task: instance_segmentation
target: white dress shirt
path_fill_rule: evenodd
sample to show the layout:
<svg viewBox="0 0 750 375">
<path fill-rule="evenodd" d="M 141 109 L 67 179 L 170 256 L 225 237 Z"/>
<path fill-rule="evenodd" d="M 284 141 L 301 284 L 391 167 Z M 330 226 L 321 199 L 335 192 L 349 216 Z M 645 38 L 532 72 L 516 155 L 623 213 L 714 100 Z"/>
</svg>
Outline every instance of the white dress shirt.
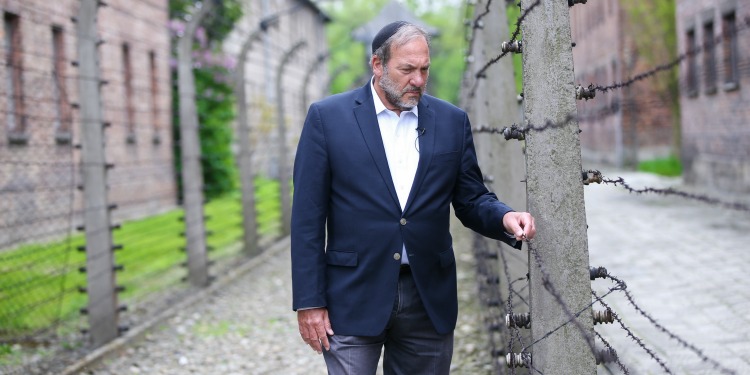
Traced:
<svg viewBox="0 0 750 375">
<path fill-rule="evenodd" d="M 409 111 L 402 111 L 400 116 L 387 108 L 380 99 L 374 87 L 374 78 L 371 82 L 371 88 L 376 114 L 389 168 L 401 208 L 403 213 L 414 180 L 419 160 L 418 139 L 418 109 L 416 105 Z M 404 244 L 402 249 L 401 264 L 409 264 L 408 256 Z"/>
</svg>

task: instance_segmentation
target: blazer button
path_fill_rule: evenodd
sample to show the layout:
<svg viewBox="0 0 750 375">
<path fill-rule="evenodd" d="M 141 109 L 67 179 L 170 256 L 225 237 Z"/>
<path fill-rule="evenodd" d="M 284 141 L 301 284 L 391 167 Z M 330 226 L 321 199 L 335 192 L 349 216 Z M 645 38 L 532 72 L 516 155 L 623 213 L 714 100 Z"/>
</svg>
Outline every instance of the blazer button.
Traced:
<svg viewBox="0 0 750 375">
<path fill-rule="evenodd" d="M 407 220 L 405 218 L 401 218 L 400 220 L 400 224 L 403 226 L 407 224 Z"/>
<path fill-rule="evenodd" d="M 397 261 L 401 259 L 401 254 L 399 253 L 394 253 L 393 257 L 395 261 L 396 259 Z"/>
</svg>

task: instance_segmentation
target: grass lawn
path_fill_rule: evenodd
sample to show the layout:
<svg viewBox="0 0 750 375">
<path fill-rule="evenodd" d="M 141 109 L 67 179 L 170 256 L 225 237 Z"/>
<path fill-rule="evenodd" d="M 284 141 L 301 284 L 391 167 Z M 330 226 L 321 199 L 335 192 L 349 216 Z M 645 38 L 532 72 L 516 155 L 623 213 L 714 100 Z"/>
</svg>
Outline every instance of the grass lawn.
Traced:
<svg viewBox="0 0 750 375">
<path fill-rule="evenodd" d="M 29 244 L 0 252 L 0 341 L 28 335 L 53 326 L 58 322 L 71 320 L 80 316 L 79 310 L 87 305 L 87 295 L 77 290 L 86 285 L 86 274 L 78 270 L 86 265 L 85 253 L 76 249 L 85 244 L 84 234 L 78 233 L 63 239 L 47 243 Z M 115 252 L 115 263 L 125 268 L 116 275 L 118 285 L 124 286 L 125 290 L 118 295 L 118 301 L 124 302 L 145 297 L 149 294 L 179 283 L 186 274 L 186 268 L 179 265 L 186 261 L 186 253 L 182 250 L 185 246 L 183 214 L 182 209 L 176 209 L 168 212 L 142 219 L 122 223 L 121 228 L 113 232 L 113 242 L 124 246 Z M 231 246 L 242 240 L 240 193 L 236 192 L 208 202 L 203 208 L 208 219 L 205 228 L 213 233 L 207 238 L 208 245 L 216 249 L 209 254 L 209 258 L 237 255 L 239 246 Z M 280 231 L 280 206 L 278 182 L 268 179 L 256 178 L 256 210 L 260 236 L 277 236 Z M 0 362 L 4 355 L 0 352 Z"/>
<path fill-rule="evenodd" d="M 640 171 L 652 173 L 660 175 L 674 177 L 682 175 L 682 166 L 680 160 L 673 156 L 669 157 L 649 160 L 638 163 L 638 170 Z"/>
</svg>

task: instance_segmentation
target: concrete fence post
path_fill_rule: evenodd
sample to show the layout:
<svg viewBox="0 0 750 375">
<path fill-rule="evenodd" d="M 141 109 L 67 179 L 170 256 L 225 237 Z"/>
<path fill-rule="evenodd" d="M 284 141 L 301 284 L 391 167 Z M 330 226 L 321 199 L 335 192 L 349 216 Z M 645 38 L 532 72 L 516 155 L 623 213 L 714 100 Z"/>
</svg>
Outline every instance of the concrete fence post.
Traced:
<svg viewBox="0 0 750 375">
<path fill-rule="evenodd" d="M 279 139 L 279 169 L 280 189 L 282 209 L 282 234 L 286 235 L 290 234 L 291 228 L 291 192 L 290 185 L 291 175 L 289 161 L 289 153 L 284 104 L 284 98 L 283 77 L 284 69 L 295 53 L 306 46 L 307 42 L 303 40 L 296 43 L 288 50 L 284 53 L 280 62 L 277 68 L 276 79 L 277 120 Z"/>
<path fill-rule="evenodd" d="M 508 55 L 489 67 L 480 77 L 475 76 L 481 68 L 499 54 L 498 46 L 510 38 L 505 1 L 479 0 L 474 7 L 474 14 L 468 27 L 472 29 L 471 45 L 467 57 L 467 68 L 462 86 L 462 104 L 467 110 L 473 127 L 502 128 L 518 121 L 520 115 L 515 84 L 512 56 Z M 489 332 L 490 346 L 496 359 L 493 363 L 496 373 L 505 373 L 505 355 L 511 335 L 503 322 L 508 311 L 505 307 L 509 296 L 508 280 L 515 280 L 524 276 L 528 269 L 526 255 L 503 244 L 484 238 L 478 238 L 474 241 L 478 276 L 481 292 L 480 296 L 484 299 L 483 313 L 486 325 L 498 328 Z M 476 133 L 474 137 L 478 160 L 489 189 L 497 193 L 500 199 L 518 211 L 526 211 L 525 158 L 521 142 L 513 140 L 507 141 L 499 134 Z M 521 303 L 529 298 L 513 296 L 514 314 L 529 311 Z M 497 278 L 497 283 L 488 282 L 483 272 Z M 496 251 L 506 252 L 501 258 Z M 484 245 L 476 241 L 485 241 Z"/>
<path fill-rule="evenodd" d="M 530 246 L 529 261 L 531 319 L 532 351 L 533 368 L 542 373 L 557 374 L 596 374 L 596 364 L 590 345 L 593 335 L 593 317 L 589 305 L 592 297 L 589 277 L 586 223 L 582 177 L 581 155 L 578 122 L 569 120 L 564 126 L 552 127 L 540 132 L 530 131 L 526 135 L 528 209 L 536 219 L 537 234 Z M 556 0 L 541 0 L 540 4 L 529 12 L 522 26 L 523 44 L 524 106 L 526 123 L 539 126 L 547 122 L 562 123 L 576 112 L 573 63 L 568 2 Z M 521 0 L 522 10 L 531 7 L 535 0 Z M 574 323 L 564 309 L 574 313 L 583 311 Z M 556 329 L 565 323 L 564 329 Z M 566 307 L 561 306 L 558 297 Z"/>
<path fill-rule="evenodd" d="M 98 0 L 81 0 L 77 21 L 77 32 L 78 52 L 81 135 L 81 168 L 83 180 L 84 202 L 84 213 L 83 218 L 86 240 L 86 261 L 89 331 L 95 347 L 99 347 L 115 339 L 118 335 L 117 287 L 115 277 L 110 214 L 110 206 L 107 199 L 105 150 L 104 149 L 104 128 L 100 87 L 101 79 L 99 65 L 97 24 L 96 20 L 99 4 Z"/>
<path fill-rule="evenodd" d="M 246 63 L 248 54 L 255 42 L 259 40 L 270 24 L 262 21 L 258 28 L 249 34 L 245 40 L 238 55 L 237 64 L 234 74 L 234 90 L 237 107 L 237 116 L 236 133 L 238 145 L 238 152 L 237 163 L 240 177 L 243 224 L 243 241 L 245 254 L 252 256 L 260 252 L 258 241 L 257 215 L 255 198 L 254 173 L 252 162 L 253 151 L 251 145 L 249 112 L 246 89 Z"/>
<path fill-rule="evenodd" d="M 302 86 L 301 93 L 302 91 L 301 107 L 302 113 L 306 113 L 309 105 L 310 105 L 310 101 L 308 97 L 308 87 L 314 72 L 330 57 L 330 52 L 320 53 L 306 71 Z"/>
<path fill-rule="evenodd" d="M 209 281 L 205 223 L 203 209 L 204 200 L 203 187 L 204 186 L 201 163 L 201 149 L 199 137 L 199 125 L 196 101 L 196 90 L 192 56 L 194 35 L 201 21 L 213 8 L 214 1 L 207 1 L 202 3 L 202 7 L 197 10 L 186 26 L 184 35 L 178 40 L 177 49 L 180 137 L 182 167 L 181 171 L 185 229 L 188 271 L 188 279 L 191 285 L 198 287 L 208 286 Z"/>
</svg>

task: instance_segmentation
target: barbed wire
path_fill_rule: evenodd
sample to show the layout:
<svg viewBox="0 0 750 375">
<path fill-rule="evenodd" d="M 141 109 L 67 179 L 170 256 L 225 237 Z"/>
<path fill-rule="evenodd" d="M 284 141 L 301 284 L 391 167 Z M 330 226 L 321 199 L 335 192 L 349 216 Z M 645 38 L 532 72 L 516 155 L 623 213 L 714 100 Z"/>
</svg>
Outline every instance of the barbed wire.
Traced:
<svg viewBox="0 0 750 375">
<path fill-rule="evenodd" d="M 738 202 L 727 202 L 717 198 L 710 197 L 706 195 L 689 193 L 672 188 L 663 189 L 659 188 L 647 187 L 640 189 L 633 188 L 621 177 L 614 179 L 603 178 L 602 182 L 606 184 L 619 185 L 623 187 L 630 192 L 638 194 L 649 193 L 664 195 L 673 195 L 688 199 L 695 200 L 710 204 L 717 205 L 727 208 L 740 211 L 750 212 L 750 205 Z M 578 116 L 574 114 L 568 114 L 564 119 L 559 122 L 548 120 L 543 125 L 537 125 L 530 123 L 523 127 L 519 127 L 515 125 L 501 129 L 499 128 L 484 126 L 475 127 L 473 131 L 477 133 L 502 134 L 505 135 L 506 139 L 510 139 L 512 134 L 521 134 L 521 139 L 524 139 L 523 135 L 531 131 L 539 132 L 554 128 L 558 128 L 566 126 L 574 121 L 578 121 Z M 602 174 L 598 171 L 592 170 L 589 172 Z"/>
<path fill-rule="evenodd" d="M 501 53 L 484 64 L 474 75 L 475 79 L 471 89 L 469 90 L 468 97 L 473 98 L 476 93 L 480 79 L 486 78 L 486 71 L 509 53 L 506 51 Z M 510 42 L 516 41 L 521 31 L 521 24 L 532 10 L 541 4 L 541 0 L 537 0 L 526 9 L 524 9 L 516 22 L 516 27 L 510 38 Z"/>
<path fill-rule="evenodd" d="M 542 124 L 534 124 L 528 123 L 524 126 L 512 126 L 516 132 L 523 135 L 533 131 L 539 132 L 554 128 L 564 127 L 575 121 L 592 121 L 610 116 L 632 106 L 636 102 L 620 100 L 609 105 L 599 107 L 585 115 L 570 114 L 560 121 L 547 120 Z M 621 178 L 615 180 L 603 179 L 603 183 L 623 186 L 633 194 L 652 193 L 664 195 L 673 195 L 719 205 L 728 208 L 745 211 L 750 211 L 750 207 L 744 204 L 724 202 L 718 199 L 702 195 L 682 192 L 672 188 L 664 189 L 650 188 L 634 189 Z M 636 82 L 648 79 L 660 72 L 675 68 L 686 58 L 702 52 L 703 48 L 697 48 L 679 56 L 676 60 L 657 66 L 624 81 L 605 86 L 591 86 L 596 90 L 604 92 L 629 86 Z M 530 242 L 529 249 L 533 254 L 536 262 L 542 273 L 542 283 L 547 291 L 551 294 L 569 317 L 577 323 L 577 314 L 572 314 L 552 285 L 548 282 L 541 258 Z M 637 342 L 667 373 L 673 373 L 663 361 L 626 327 L 618 315 L 613 313 L 614 317 L 631 338 Z M 504 134 L 508 140 L 508 128 L 495 128 L 484 125 L 474 128 L 475 133 Z M 735 373 L 730 370 L 721 367 L 719 363 L 710 359 L 693 346 L 689 346 L 705 361 L 711 362 L 715 368 L 721 368 L 723 373 Z M 476 90 L 478 79 L 482 79 L 486 68 L 495 62 L 491 61 L 475 74 L 476 79 L 468 97 L 473 97 Z M 509 294 L 506 310 L 512 313 L 513 307 L 511 299 L 513 291 L 509 278 Z M 624 373 L 629 374 L 628 370 L 619 358 L 615 357 L 617 364 Z M 579 328 L 586 338 L 592 352 L 594 352 L 593 340 L 588 337 L 578 324 Z M 617 280 L 617 286 L 621 288 L 628 297 L 630 293 L 624 287 L 624 282 Z M 600 335 L 596 334 L 606 346 L 611 349 L 611 345 Z M 530 345 L 549 337 L 558 327 Z M 513 347 L 513 335 L 507 344 L 510 352 Z M 501 252 L 507 278 L 507 261 Z M 592 291 L 597 300 L 608 308 L 602 299 Z M 663 329 L 652 317 L 646 315 L 652 323 L 656 323 L 658 328 Z M 679 338 L 675 338 L 686 346 L 691 345 Z M 721 35 L 715 38 L 719 43 L 725 37 Z M 640 313 L 646 314 L 639 306 L 635 308 Z M 668 331 L 663 331 L 672 337 L 677 336 Z M 744 22 L 750 25 L 750 16 Z M 495 59 L 499 60 L 505 53 Z M 741 29 L 736 29 L 735 33 L 739 32 Z M 478 25 L 475 19 L 474 26 Z M 655 102 L 654 107 L 659 105 Z M 610 290 L 607 295 L 614 291 Z M 633 303 L 632 298 L 628 298 Z"/>
<path fill-rule="evenodd" d="M 717 361 L 706 356 L 703 351 L 688 342 L 669 330 L 659 323 L 648 313 L 636 303 L 631 293 L 626 289 L 622 289 L 623 293 L 630 304 L 638 313 L 644 317 L 654 326 L 660 331 L 676 341 L 684 347 L 692 351 L 704 362 L 708 362 L 713 365 L 714 369 L 718 369 L 725 374 L 736 374 L 736 372 L 723 366 Z M 618 284 L 623 284 L 622 280 L 615 276 L 608 273 L 604 276 Z M 592 292 L 596 298 L 596 294 L 592 291 Z"/>
<path fill-rule="evenodd" d="M 594 89 L 601 92 L 607 92 L 614 89 L 619 89 L 627 87 L 635 83 L 652 77 L 660 72 L 673 69 L 678 66 L 681 62 L 687 58 L 693 57 L 701 53 L 706 49 L 722 43 L 725 39 L 726 35 L 720 34 L 713 39 L 693 49 L 688 49 L 685 53 L 681 54 L 675 59 L 666 63 L 657 66 L 621 82 L 616 82 L 607 86 L 595 85 Z M 735 36 L 741 32 L 750 28 L 750 15 L 744 19 L 744 24 L 734 29 L 731 34 Z"/>
<path fill-rule="evenodd" d="M 592 290 L 591 292 L 597 301 L 610 311 L 614 320 L 618 322 L 621 327 L 632 340 L 648 354 L 653 359 L 660 365 L 665 372 L 669 374 L 673 374 L 673 373 L 662 359 L 652 350 L 646 346 L 643 340 L 636 336 L 624 323 L 617 313 L 605 302 L 600 298 L 596 292 Z"/>
<path fill-rule="evenodd" d="M 557 291 L 545 267 L 540 254 L 535 248 L 534 240 L 527 240 L 528 249 L 536 263 L 542 277 L 542 285 L 554 298 L 561 307 L 565 315 L 569 317 L 569 319 L 565 324 L 573 322 L 577 329 L 581 334 L 585 340 L 591 351 L 591 353 L 595 355 L 596 351 L 593 338 L 590 333 L 586 330 L 578 319 L 581 313 L 587 310 L 592 305 L 590 305 L 574 314 L 572 312 L 562 297 Z M 555 329 L 538 340 L 531 344 L 532 345 L 552 335 L 558 329 Z"/>
<path fill-rule="evenodd" d="M 471 26 L 470 30 L 471 34 L 470 38 L 468 40 L 469 51 L 468 55 L 470 55 L 473 48 L 473 44 L 477 29 L 481 29 L 484 27 L 482 19 L 486 16 L 491 12 L 490 8 L 493 0 L 487 0 L 484 10 L 474 18 L 474 20 L 470 22 L 467 19 L 466 23 L 466 27 Z M 506 5 L 511 3 L 515 0 L 504 0 Z M 468 4 L 472 2 L 472 0 L 468 0 Z"/>
<path fill-rule="evenodd" d="M 508 284 L 508 296 L 506 304 L 506 308 L 508 316 L 513 316 L 513 295 L 515 294 L 523 300 L 518 292 L 514 291 L 513 284 L 516 282 L 524 280 L 526 278 L 519 278 L 515 280 L 511 280 L 511 278 L 507 260 L 502 247 L 499 247 L 499 253 L 501 258 L 504 271 Z M 517 342 L 521 346 L 521 355 L 528 353 L 523 338 L 521 337 L 520 330 L 515 324 L 510 329 L 511 331 L 508 340 L 508 347 L 507 352 L 509 353 L 513 351 L 514 342 Z M 511 375 L 515 374 L 515 367 L 511 365 Z M 528 304 L 525 300 L 524 303 Z"/>
<path fill-rule="evenodd" d="M 637 189 L 630 186 L 621 176 L 616 179 L 603 178 L 602 181 L 605 184 L 619 185 L 623 187 L 629 192 L 637 194 L 652 193 L 662 195 L 673 195 L 692 200 L 700 201 L 706 203 L 721 206 L 725 208 L 741 211 L 750 212 L 750 205 L 737 202 L 726 202 L 719 199 L 707 196 L 708 195 L 690 193 L 672 188 L 660 188 L 648 187 Z"/>
<path fill-rule="evenodd" d="M 625 375 L 629 375 L 629 371 L 625 365 L 624 365 L 619 357 L 620 356 L 616 356 L 615 361 L 618 366 L 623 372 Z M 598 332 L 594 330 L 596 337 L 600 339 L 604 344 L 607 348 L 613 348 L 609 342 Z"/>
</svg>

